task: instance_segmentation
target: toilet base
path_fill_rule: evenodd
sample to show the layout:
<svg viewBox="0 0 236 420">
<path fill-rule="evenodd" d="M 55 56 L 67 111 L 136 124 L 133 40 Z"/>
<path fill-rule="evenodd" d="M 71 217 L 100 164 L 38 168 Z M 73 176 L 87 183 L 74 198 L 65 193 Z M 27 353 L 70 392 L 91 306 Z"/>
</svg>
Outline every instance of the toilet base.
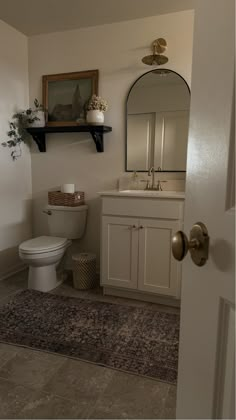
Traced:
<svg viewBox="0 0 236 420">
<path fill-rule="evenodd" d="M 57 275 L 56 268 L 56 264 L 52 264 L 54 265 L 49 265 L 41 267 L 37 267 L 31 266 L 29 267 L 28 288 L 44 292 L 48 292 L 54 289 L 60 285 L 63 281 L 63 278 L 58 278 Z"/>
</svg>

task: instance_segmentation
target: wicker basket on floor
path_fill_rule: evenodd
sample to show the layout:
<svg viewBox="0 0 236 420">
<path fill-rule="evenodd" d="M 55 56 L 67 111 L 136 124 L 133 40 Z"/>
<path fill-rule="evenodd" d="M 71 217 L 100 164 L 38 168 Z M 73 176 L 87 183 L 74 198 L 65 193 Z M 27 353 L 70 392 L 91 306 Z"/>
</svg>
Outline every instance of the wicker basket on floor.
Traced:
<svg viewBox="0 0 236 420">
<path fill-rule="evenodd" d="M 72 256 L 73 266 L 73 280 L 74 288 L 81 290 L 91 289 L 97 286 L 96 269 L 96 258 L 95 254 L 87 253 L 80 253 Z"/>
<path fill-rule="evenodd" d="M 64 193 L 60 191 L 49 191 L 48 194 L 48 205 L 61 206 L 76 207 L 84 204 L 85 196 L 84 192 L 78 191 L 74 193 Z"/>
</svg>

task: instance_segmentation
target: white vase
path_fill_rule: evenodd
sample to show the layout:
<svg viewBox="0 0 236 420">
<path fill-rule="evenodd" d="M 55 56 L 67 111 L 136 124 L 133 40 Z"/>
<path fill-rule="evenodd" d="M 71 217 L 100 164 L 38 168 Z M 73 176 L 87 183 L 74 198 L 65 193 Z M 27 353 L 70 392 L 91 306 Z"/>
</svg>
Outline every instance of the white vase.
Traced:
<svg viewBox="0 0 236 420">
<path fill-rule="evenodd" d="M 35 110 L 37 111 L 33 111 L 33 117 L 37 117 L 38 119 L 34 121 L 34 122 L 29 125 L 32 127 L 44 127 L 45 125 L 45 115 L 44 111 L 40 110 Z"/>
<path fill-rule="evenodd" d="M 104 122 L 104 113 L 102 111 L 96 110 L 88 110 L 87 113 L 86 117 L 87 123 L 92 124 L 103 124 Z"/>
</svg>

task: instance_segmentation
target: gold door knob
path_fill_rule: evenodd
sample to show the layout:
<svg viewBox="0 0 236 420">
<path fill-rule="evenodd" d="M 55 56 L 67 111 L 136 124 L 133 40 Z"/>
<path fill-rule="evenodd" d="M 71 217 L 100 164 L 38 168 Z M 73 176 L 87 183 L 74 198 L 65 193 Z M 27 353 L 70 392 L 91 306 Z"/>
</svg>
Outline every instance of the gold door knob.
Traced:
<svg viewBox="0 0 236 420">
<path fill-rule="evenodd" d="M 182 261 L 186 255 L 188 251 L 188 239 L 184 232 L 180 231 L 179 231 L 173 236 L 172 241 L 172 253 L 175 259 L 179 261 Z"/>
<path fill-rule="evenodd" d="M 186 255 L 188 251 L 190 251 L 191 257 L 194 263 L 199 266 L 203 266 L 206 262 L 208 258 L 209 240 L 208 232 L 206 227 L 203 223 L 199 222 L 194 224 L 190 232 L 190 238 L 189 240 L 183 231 L 179 231 L 175 234 L 172 239 L 172 253 L 175 259 L 179 261 L 182 261 Z"/>
</svg>

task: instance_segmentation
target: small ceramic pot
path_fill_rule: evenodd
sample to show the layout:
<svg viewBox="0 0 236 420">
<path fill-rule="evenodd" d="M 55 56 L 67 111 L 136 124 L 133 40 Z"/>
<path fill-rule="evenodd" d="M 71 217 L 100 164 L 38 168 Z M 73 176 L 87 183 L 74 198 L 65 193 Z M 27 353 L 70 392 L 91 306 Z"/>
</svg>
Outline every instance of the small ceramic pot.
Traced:
<svg viewBox="0 0 236 420">
<path fill-rule="evenodd" d="M 40 110 L 36 111 L 34 111 L 33 114 L 34 118 L 35 116 L 39 119 L 37 120 L 36 120 L 32 123 L 29 125 L 32 127 L 44 127 L 45 125 L 45 115 L 44 111 Z"/>
<path fill-rule="evenodd" d="M 102 111 L 96 110 L 88 110 L 87 113 L 86 117 L 87 123 L 92 124 L 103 124 L 104 122 L 104 113 Z"/>
</svg>

